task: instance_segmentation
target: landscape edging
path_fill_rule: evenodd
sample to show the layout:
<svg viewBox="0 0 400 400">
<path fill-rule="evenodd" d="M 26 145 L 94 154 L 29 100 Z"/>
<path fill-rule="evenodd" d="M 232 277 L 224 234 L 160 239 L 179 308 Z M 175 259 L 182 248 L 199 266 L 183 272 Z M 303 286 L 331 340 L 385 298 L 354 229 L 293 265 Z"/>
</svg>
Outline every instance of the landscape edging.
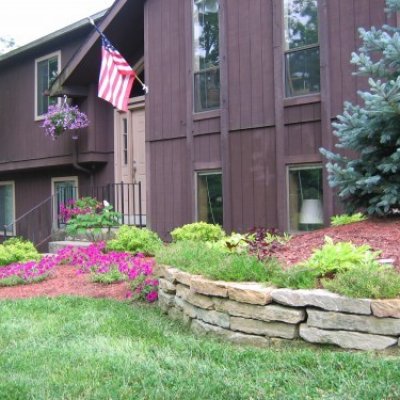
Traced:
<svg viewBox="0 0 400 400">
<path fill-rule="evenodd" d="M 192 275 L 169 266 L 159 265 L 156 270 L 160 281 L 159 290 L 159 307 L 173 319 L 179 319 L 191 326 L 192 331 L 198 334 L 212 334 L 229 341 L 241 344 L 249 344 L 264 347 L 282 340 L 300 339 L 313 344 L 332 344 L 346 349 L 367 350 L 382 350 L 396 345 L 400 346 L 400 299 L 383 300 L 353 299 L 320 289 L 305 290 L 279 289 L 252 282 L 244 283 L 213 281 L 198 275 Z"/>
</svg>

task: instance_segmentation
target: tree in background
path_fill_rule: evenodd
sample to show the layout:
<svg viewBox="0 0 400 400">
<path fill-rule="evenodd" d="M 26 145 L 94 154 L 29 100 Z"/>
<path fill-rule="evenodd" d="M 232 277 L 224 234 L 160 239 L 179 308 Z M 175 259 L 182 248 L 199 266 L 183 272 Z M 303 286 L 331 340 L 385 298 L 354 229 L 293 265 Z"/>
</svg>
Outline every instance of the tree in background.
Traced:
<svg viewBox="0 0 400 400">
<path fill-rule="evenodd" d="M 400 210 L 400 29 L 384 25 L 380 30 L 373 28 L 367 31 L 360 27 L 359 32 L 363 43 L 358 53 L 353 53 L 351 62 L 358 67 L 357 75 L 369 77 L 369 91 L 358 93 L 363 101 L 363 107 L 346 102 L 344 106 L 344 113 L 338 116 L 338 122 L 333 124 L 339 143 L 335 146 L 340 149 L 350 150 L 356 156 L 352 158 L 320 148 L 321 153 L 330 161 L 326 166 L 330 186 L 337 188 L 338 194 L 348 211 L 362 210 L 371 215 L 380 216 L 398 214 Z M 394 13 L 400 10 L 400 0 L 386 0 L 387 12 Z"/>
<path fill-rule="evenodd" d="M 15 48 L 16 46 L 15 40 L 11 38 L 4 37 L 0 37 L 0 55 L 9 51 Z"/>
</svg>

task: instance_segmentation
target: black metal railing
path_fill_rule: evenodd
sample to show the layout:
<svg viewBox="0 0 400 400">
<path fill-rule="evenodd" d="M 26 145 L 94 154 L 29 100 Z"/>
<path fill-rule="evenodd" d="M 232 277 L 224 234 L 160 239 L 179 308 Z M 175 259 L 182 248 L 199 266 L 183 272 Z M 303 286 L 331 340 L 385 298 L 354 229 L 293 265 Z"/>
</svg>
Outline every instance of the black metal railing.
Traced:
<svg viewBox="0 0 400 400">
<path fill-rule="evenodd" d="M 43 251 L 47 246 L 48 241 L 62 228 L 66 225 L 60 214 L 60 209 L 62 205 L 68 205 L 70 201 L 78 198 L 90 196 L 101 202 L 107 201 L 113 208 L 113 209 L 121 214 L 120 223 L 142 227 L 146 226 L 146 216 L 143 209 L 142 202 L 142 190 L 141 183 L 128 183 L 120 182 L 98 187 L 67 187 L 59 188 L 55 194 L 49 197 L 19 217 L 11 223 L 3 227 L 3 241 L 11 237 L 20 236 L 33 242 L 37 248 Z"/>
</svg>

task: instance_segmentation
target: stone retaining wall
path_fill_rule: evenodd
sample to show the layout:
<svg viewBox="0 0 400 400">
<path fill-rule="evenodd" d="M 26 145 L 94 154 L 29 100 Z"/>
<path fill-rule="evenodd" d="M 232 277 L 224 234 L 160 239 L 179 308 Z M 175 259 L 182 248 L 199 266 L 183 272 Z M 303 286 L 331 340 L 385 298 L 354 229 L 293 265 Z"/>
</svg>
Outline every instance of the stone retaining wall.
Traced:
<svg viewBox="0 0 400 400">
<path fill-rule="evenodd" d="M 302 339 L 307 342 L 321 344 L 332 344 L 348 349 L 371 350 L 382 350 L 392 346 L 400 346 L 400 299 L 388 300 L 351 299 L 321 289 L 305 290 L 277 289 L 254 283 L 237 283 L 213 281 L 166 266 L 158 266 L 158 274 L 160 278 L 159 295 L 159 305 L 171 318 L 184 320 L 196 334 L 214 334 L 232 342 L 265 346 L 280 340 Z"/>
</svg>

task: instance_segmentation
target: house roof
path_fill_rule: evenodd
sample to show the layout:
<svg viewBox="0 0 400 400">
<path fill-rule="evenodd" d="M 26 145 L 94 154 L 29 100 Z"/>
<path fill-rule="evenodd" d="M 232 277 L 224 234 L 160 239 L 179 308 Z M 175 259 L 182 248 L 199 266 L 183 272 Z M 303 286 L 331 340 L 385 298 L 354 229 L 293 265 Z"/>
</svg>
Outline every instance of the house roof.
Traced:
<svg viewBox="0 0 400 400">
<path fill-rule="evenodd" d="M 110 40 L 131 64 L 136 63 L 140 60 L 143 60 L 143 51 L 144 21 L 143 10 L 145 0 L 116 0 L 107 13 L 98 25 L 99 30 L 105 33 Z M 97 82 L 100 65 L 100 35 L 95 29 L 93 31 L 75 54 L 68 62 L 55 81 L 50 89 L 50 96 L 60 96 L 65 94 L 72 97 L 87 96 L 87 85 L 91 83 Z"/>
<path fill-rule="evenodd" d="M 0 56 L 0 64 L 7 61 L 10 61 L 18 56 L 22 56 L 27 53 L 36 49 L 54 40 L 59 39 L 71 33 L 79 30 L 90 25 L 89 20 L 85 18 L 63 28 L 38 39 L 27 44 L 23 46 L 17 48 Z M 94 14 L 91 18 L 95 21 L 100 21 L 104 17 L 107 12 L 107 9 Z"/>
</svg>

